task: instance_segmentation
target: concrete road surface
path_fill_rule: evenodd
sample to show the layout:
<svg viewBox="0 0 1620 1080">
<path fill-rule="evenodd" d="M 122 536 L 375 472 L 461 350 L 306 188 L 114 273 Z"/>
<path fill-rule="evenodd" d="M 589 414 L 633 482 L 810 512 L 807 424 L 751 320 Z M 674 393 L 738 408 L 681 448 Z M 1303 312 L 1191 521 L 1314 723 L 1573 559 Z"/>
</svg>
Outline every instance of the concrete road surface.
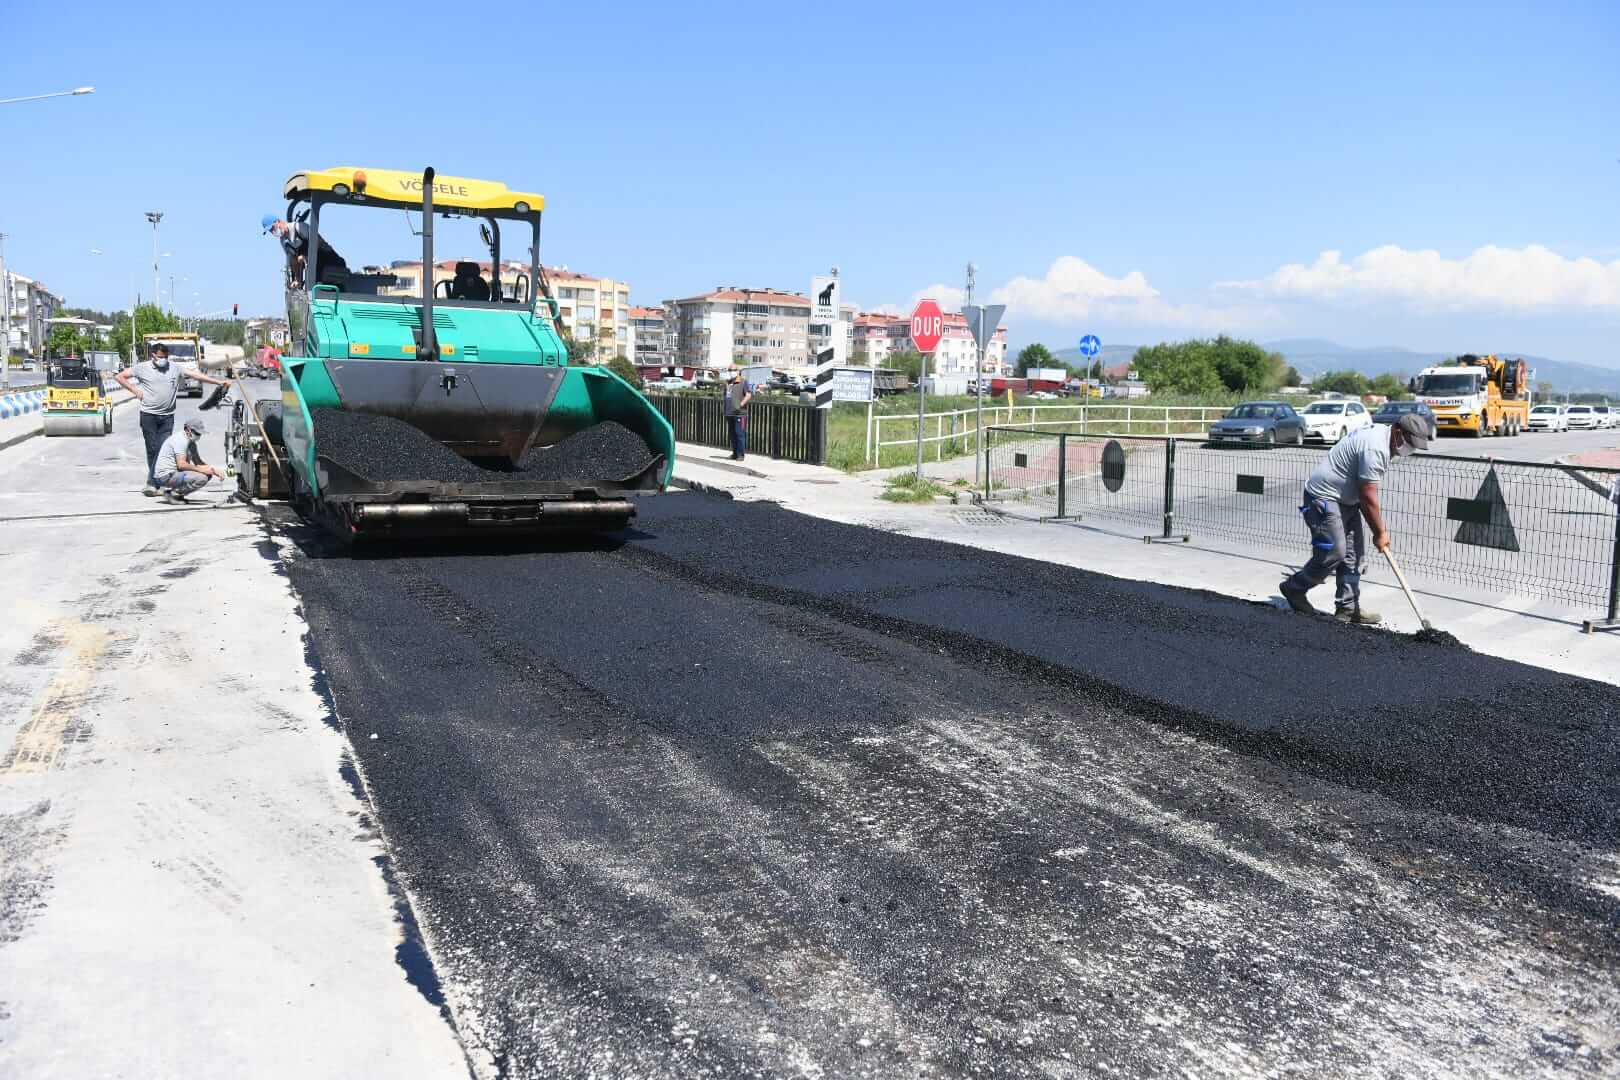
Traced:
<svg viewBox="0 0 1620 1080">
<path fill-rule="evenodd" d="M 768 505 L 676 494 L 647 501 L 634 530 L 596 544 L 518 550 L 447 545 L 346 555 L 282 515 L 279 524 L 299 545 L 287 564 L 325 674 L 477 1072 L 492 1076 L 1612 1076 L 1620 1065 L 1620 690 L 1501 660 L 1235 601 L 800 516 Z"/>
<path fill-rule="evenodd" d="M 167 506 L 139 494 L 146 463 L 132 407 L 106 438 L 35 438 L 0 453 L 0 579 L 5 593 L 0 624 L 0 1077 L 45 1080 L 111 1077 L 465 1077 L 465 1057 L 440 1007 L 402 896 L 389 890 L 386 851 L 346 763 L 346 750 L 305 658 L 304 626 L 271 542 L 252 510 L 221 505 L 216 484 L 191 507 Z M 202 456 L 222 462 L 219 412 Z"/>
</svg>

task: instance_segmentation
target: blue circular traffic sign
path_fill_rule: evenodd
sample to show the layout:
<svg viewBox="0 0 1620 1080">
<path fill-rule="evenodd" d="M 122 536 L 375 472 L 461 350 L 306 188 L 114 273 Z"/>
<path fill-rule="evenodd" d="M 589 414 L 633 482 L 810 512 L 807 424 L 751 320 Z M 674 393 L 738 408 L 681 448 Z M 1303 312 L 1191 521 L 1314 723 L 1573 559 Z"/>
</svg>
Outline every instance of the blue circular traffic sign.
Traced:
<svg viewBox="0 0 1620 1080">
<path fill-rule="evenodd" d="M 1081 354 L 1087 357 L 1095 357 L 1101 351 L 1101 343 L 1099 338 L 1094 335 L 1089 334 L 1080 339 L 1079 348 Z"/>
</svg>

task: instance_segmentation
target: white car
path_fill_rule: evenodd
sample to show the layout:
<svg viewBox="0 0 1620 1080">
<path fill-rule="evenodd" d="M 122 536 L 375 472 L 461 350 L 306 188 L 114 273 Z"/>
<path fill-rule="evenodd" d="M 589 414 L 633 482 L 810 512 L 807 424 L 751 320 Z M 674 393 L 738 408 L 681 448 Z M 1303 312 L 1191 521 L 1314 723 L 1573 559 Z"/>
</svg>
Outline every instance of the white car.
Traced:
<svg viewBox="0 0 1620 1080">
<path fill-rule="evenodd" d="M 648 389 L 659 390 L 677 390 L 690 389 L 692 384 L 676 376 L 666 376 L 646 383 Z"/>
<path fill-rule="evenodd" d="M 1568 430 L 1600 428 L 1604 423 L 1592 410 L 1591 406 L 1581 405 L 1572 405 L 1566 407 L 1566 418 Z"/>
<path fill-rule="evenodd" d="M 1310 441 L 1320 441 L 1330 444 L 1335 443 L 1347 434 L 1373 425 L 1371 413 L 1358 401 L 1344 399 L 1320 401 L 1311 404 L 1301 414 L 1306 425 L 1305 438 Z"/>
<path fill-rule="evenodd" d="M 1530 411 L 1527 427 L 1528 431 L 1558 432 L 1568 430 L 1569 426 L 1565 417 L 1562 406 L 1554 404 L 1535 405 Z"/>
<path fill-rule="evenodd" d="M 1620 427 L 1620 412 L 1608 405 L 1593 405 L 1593 410 L 1600 422 L 1599 426 L 1605 428 Z"/>
</svg>

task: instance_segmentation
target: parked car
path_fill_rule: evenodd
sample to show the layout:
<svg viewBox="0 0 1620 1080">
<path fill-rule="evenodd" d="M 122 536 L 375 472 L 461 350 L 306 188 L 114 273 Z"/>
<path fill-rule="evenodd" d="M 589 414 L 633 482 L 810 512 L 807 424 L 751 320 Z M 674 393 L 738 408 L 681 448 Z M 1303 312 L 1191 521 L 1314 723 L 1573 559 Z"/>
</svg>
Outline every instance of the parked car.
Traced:
<svg viewBox="0 0 1620 1080">
<path fill-rule="evenodd" d="M 668 391 L 690 389 L 692 384 L 677 376 L 666 376 L 651 381 L 645 384 L 647 389 Z"/>
<path fill-rule="evenodd" d="M 1043 390 L 1037 390 L 1026 396 L 1030 399 L 1037 400 L 1057 400 L 1060 396 L 1056 393 Z"/>
<path fill-rule="evenodd" d="M 1599 426 L 1605 428 L 1620 427 L 1620 412 L 1605 404 L 1592 406 L 1593 411 L 1600 421 Z"/>
<path fill-rule="evenodd" d="M 1566 408 L 1566 419 L 1568 430 L 1597 428 L 1602 426 L 1602 422 L 1593 411 L 1592 407 L 1584 405 L 1571 405 Z"/>
<path fill-rule="evenodd" d="M 1427 404 L 1417 401 L 1389 401 L 1382 405 L 1372 416 L 1372 421 L 1377 424 L 1390 425 L 1397 423 L 1402 415 L 1414 412 L 1428 420 L 1430 439 L 1437 438 L 1437 420 L 1433 412 Z"/>
<path fill-rule="evenodd" d="M 1312 440 L 1318 440 L 1332 444 L 1351 432 L 1373 425 L 1372 416 L 1359 401 L 1341 399 L 1314 402 L 1305 409 L 1302 415 L 1305 425 L 1305 438 Z"/>
<path fill-rule="evenodd" d="M 1208 437 L 1211 444 L 1226 444 L 1230 443 L 1272 445 L 1282 444 L 1303 445 L 1306 437 L 1306 425 L 1299 413 L 1286 403 L 1273 401 L 1244 402 L 1234 408 L 1223 418 L 1211 426 Z"/>
<path fill-rule="evenodd" d="M 1535 405 L 1530 411 L 1527 430 L 1531 432 L 1539 431 L 1548 432 L 1566 431 L 1569 427 L 1562 406 L 1554 404 Z"/>
</svg>

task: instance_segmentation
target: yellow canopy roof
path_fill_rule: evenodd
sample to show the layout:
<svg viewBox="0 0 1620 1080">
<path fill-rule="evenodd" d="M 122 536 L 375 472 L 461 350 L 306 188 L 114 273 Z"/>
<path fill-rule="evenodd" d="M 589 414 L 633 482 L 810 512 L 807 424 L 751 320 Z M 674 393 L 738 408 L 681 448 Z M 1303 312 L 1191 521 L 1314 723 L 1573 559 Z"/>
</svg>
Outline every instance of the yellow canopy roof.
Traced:
<svg viewBox="0 0 1620 1080">
<path fill-rule="evenodd" d="M 422 199 L 422 180 L 419 172 L 353 167 L 339 167 L 331 169 L 296 173 L 286 181 L 284 196 L 289 200 L 313 191 L 333 192 L 340 186 L 350 191 L 358 190 L 355 173 L 363 174 L 365 182 L 364 194 L 372 200 L 419 207 Z M 436 174 L 433 195 L 435 205 L 475 210 L 518 210 L 518 203 L 524 204 L 527 211 L 539 212 L 544 208 L 544 195 L 514 191 L 499 182 Z"/>
</svg>

